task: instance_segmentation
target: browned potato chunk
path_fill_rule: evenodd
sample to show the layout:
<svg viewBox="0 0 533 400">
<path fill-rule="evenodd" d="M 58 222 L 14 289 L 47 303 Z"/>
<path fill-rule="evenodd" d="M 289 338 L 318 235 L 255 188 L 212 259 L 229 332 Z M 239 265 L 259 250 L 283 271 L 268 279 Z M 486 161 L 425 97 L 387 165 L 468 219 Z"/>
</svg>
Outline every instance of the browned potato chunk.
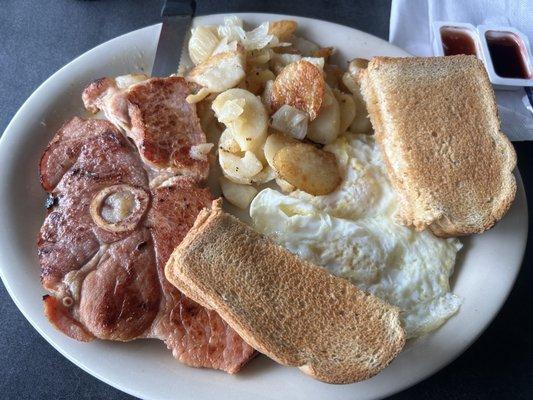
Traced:
<svg viewBox="0 0 533 400">
<path fill-rule="evenodd" d="M 333 47 L 326 47 L 324 48 L 319 48 L 321 49 L 315 51 L 312 53 L 312 57 L 322 57 L 326 60 L 335 53 L 335 48 Z"/>
<path fill-rule="evenodd" d="M 280 177 L 297 188 L 313 195 L 325 195 L 334 191 L 341 182 L 341 178 L 336 159 L 333 154 L 317 148 L 310 144 L 304 143 L 300 143 L 284 147 L 275 154 L 274 161 L 275 168 L 278 172 Z"/>
<path fill-rule="evenodd" d="M 277 21 L 269 22 L 269 28 L 268 33 L 277 36 L 280 41 L 286 40 L 296 31 L 297 27 L 297 22 L 292 20 L 281 20 Z"/>
<path fill-rule="evenodd" d="M 272 103 L 273 111 L 275 111 L 285 104 L 287 104 L 309 113 L 311 121 L 317 117 L 324 98 L 325 86 L 325 82 L 322 73 L 318 67 L 305 60 L 301 60 L 290 64 L 284 68 L 274 81 L 272 89 Z"/>
<path fill-rule="evenodd" d="M 340 109 L 339 104 L 332 90 L 326 86 L 325 95 L 318 117 L 313 121 L 309 123 L 307 131 L 307 138 L 316 143 L 324 144 L 328 144 L 334 141 L 340 133 Z"/>
<path fill-rule="evenodd" d="M 295 144 L 299 143 L 293 138 L 281 133 L 276 132 L 270 134 L 267 138 L 263 149 L 264 151 L 264 155 L 269 166 L 274 167 L 274 158 L 276 154 L 281 148 Z"/>
<path fill-rule="evenodd" d="M 340 114 L 340 133 L 345 132 L 349 128 L 356 116 L 356 107 L 355 102 L 352 95 L 336 90 L 334 94 L 339 104 Z"/>
<path fill-rule="evenodd" d="M 206 60 L 192 69 L 185 78 L 189 81 L 197 84 L 207 89 L 207 93 L 219 93 L 234 87 L 245 78 L 245 72 L 246 54 L 244 48 L 238 44 L 236 51 L 230 51 L 216 54 L 211 56 Z"/>
<path fill-rule="evenodd" d="M 262 94 L 261 95 L 261 100 L 263 103 L 267 112 L 269 115 L 273 114 L 272 105 L 272 90 L 274 82 L 274 80 L 270 80 L 266 82 L 265 81 L 265 86 Z"/>
<path fill-rule="evenodd" d="M 360 71 L 367 68 L 368 66 L 369 60 L 362 58 L 354 58 L 349 62 L 348 69 L 349 73 L 353 76 L 356 77 Z"/>
<path fill-rule="evenodd" d="M 256 95 L 260 95 L 263 91 L 265 87 L 267 81 L 276 79 L 274 73 L 268 69 L 253 67 L 245 78 L 246 89 Z"/>
<path fill-rule="evenodd" d="M 241 209 L 246 209 L 250 204 L 253 199 L 257 194 L 258 190 L 253 187 L 248 185 L 236 183 L 232 181 L 225 177 L 220 177 L 219 180 L 220 186 L 224 197 L 232 204 L 236 206 Z"/>
<path fill-rule="evenodd" d="M 326 63 L 323 68 L 325 75 L 325 80 L 328 85 L 332 88 L 337 89 L 342 81 L 343 72 L 337 65 L 329 64 Z"/>
</svg>

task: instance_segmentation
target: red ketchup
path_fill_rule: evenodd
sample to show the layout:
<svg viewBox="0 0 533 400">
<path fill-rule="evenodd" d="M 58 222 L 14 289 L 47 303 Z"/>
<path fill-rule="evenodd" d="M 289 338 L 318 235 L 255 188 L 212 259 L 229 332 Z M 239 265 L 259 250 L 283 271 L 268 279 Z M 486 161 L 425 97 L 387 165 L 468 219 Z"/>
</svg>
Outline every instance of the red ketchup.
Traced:
<svg viewBox="0 0 533 400">
<path fill-rule="evenodd" d="M 440 30 L 441 37 L 445 56 L 460 55 L 458 54 L 469 55 L 477 55 L 476 45 L 474 40 L 470 34 L 464 29 L 452 27 L 442 27 Z"/>
</svg>

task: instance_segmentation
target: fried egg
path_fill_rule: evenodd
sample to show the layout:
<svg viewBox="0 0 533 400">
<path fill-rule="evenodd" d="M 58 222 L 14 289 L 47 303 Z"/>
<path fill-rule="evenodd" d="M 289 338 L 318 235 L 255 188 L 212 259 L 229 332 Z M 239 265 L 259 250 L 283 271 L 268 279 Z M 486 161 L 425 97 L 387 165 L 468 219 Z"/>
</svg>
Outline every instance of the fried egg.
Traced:
<svg viewBox="0 0 533 400">
<path fill-rule="evenodd" d="M 290 251 L 313 263 L 325 267 L 333 274 L 347 279 L 362 290 L 371 293 L 400 308 L 403 322 L 407 337 L 417 337 L 437 328 L 460 308 L 460 299 L 450 291 L 449 281 L 453 271 L 457 253 L 462 246 L 457 239 L 439 239 L 428 231 L 419 232 L 396 223 L 397 198 L 388 179 L 383 161 L 372 136 L 351 134 L 339 138 L 324 149 L 335 154 L 344 177 L 342 184 L 335 192 L 325 196 L 313 196 L 301 191 L 294 192 L 290 195 L 284 195 L 272 189 L 265 189 L 256 196 L 250 207 L 250 215 L 256 230 L 271 237 Z"/>
</svg>

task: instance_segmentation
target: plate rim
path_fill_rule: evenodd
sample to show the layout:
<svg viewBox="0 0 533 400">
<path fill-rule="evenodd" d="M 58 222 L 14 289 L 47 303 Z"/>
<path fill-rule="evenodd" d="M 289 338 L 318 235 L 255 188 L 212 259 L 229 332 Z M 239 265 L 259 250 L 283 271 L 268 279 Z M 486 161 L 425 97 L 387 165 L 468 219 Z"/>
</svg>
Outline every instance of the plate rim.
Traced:
<svg viewBox="0 0 533 400">
<path fill-rule="evenodd" d="M 512 282 L 498 307 L 498 309 L 491 317 L 466 344 L 462 350 L 431 368 L 425 373 L 403 382 L 399 385 L 374 398 L 381 399 L 406 390 L 436 373 L 454 361 L 468 350 L 487 329 L 498 315 L 505 304 L 514 287 L 515 283 L 523 264 L 529 229 L 527 198 L 520 173 L 517 166 L 515 170 L 515 175 L 517 182 L 516 198 L 523 196 L 525 217 L 525 234 L 521 239 L 523 243 L 521 253 L 519 258 L 521 261 L 512 278 Z M 35 330 L 57 351 L 76 366 L 103 382 L 130 395 L 143 398 L 144 394 L 137 390 L 125 386 L 110 379 L 84 364 L 82 360 L 78 359 L 54 341 L 26 311 L 15 294 L 13 288 L 5 278 L 3 262 L 0 266 L 0 277 L 9 295 L 19 310 Z M 25 114 L 33 98 L 39 96 L 44 89 L 80 59 L 84 57 L 88 57 L 102 47 L 108 46 L 110 42 L 117 41 L 127 36 L 137 34 L 144 30 L 159 29 L 160 23 L 156 23 L 127 32 L 103 42 L 80 54 L 56 71 L 40 84 L 23 103 L 11 119 L 0 138 L 0 149 L 4 148 L 9 138 L 6 133 L 10 132 L 18 119 Z M 254 16 L 268 20 L 274 16 L 291 19 L 305 20 L 309 23 L 316 21 L 334 26 L 350 29 L 363 37 L 369 37 L 373 41 L 379 41 L 404 53 L 406 57 L 412 56 L 402 49 L 379 37 L 346 25 L 320 19 L 285 14 L 250 12 L 239 12 L 237 13 L 219 13 L 202 15 L 194 18 L 196 20 L 206 18 L 230 16 L 234 15 L 242 17 L 246 21 L 247 17 Z M 5 162 L 0 158 L 0 166 Z"/>
</svg>

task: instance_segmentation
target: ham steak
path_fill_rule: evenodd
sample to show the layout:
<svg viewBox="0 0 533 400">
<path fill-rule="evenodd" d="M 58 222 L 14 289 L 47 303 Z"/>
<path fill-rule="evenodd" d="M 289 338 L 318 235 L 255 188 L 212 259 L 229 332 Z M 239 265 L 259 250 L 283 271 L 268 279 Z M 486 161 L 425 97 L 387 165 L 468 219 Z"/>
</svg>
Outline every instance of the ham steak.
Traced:
<svg viewBox="0 0 533 400">
<path fill-rule="evenodd" d="M 207 159 L 196 159 L 190 156 L 192 146 L 205 143 L 205 135 L 201 128 L 198 118 L 191 118 L 190 115 L 196 115 L 195 105 L 187 103 L 186 98 L 190 93 L 189 86 L 182 77 L 155 78 L 147 79 L 125 87 L 120 87 L 116 80 L 105 77 L 94 81 L 84 90 L 82 97 L 85 107 L 92 112 L 103 111 L 108 119 L 123 130 L 135 143 L 144 162 L 150 166 L 159 169 L 165 168 L 179 174 L 193 176 L 199 179 L 207 179 L 208 165 Z"/>
<path fill-rule="evenodd" d="M 119 124 L 120 129 L 106 120 L 73 118 L 58 131 L 41 158 L 40 173 L 42 186 L 49 195 L 47 202 L 47 215 L 39 234 L 38 249 L 43 286 L 49 293 L 44 299 L 45 313 L 55 327 L 74 339 L 88 342 L 94 338 L 122 341 L 144 338 L 156 338 L 164 341 L 177 359 L 191 366 L 221 369 L 231 373 L 238 371 L 256 353 L 215 312 L 204 308 L 182 294 L 164 279 L 164 266 L 174 247 L 178 245 L 191 227 L 199 211 L 211 203 L 212 195 L 200 185 L 207 175 L 208 162 L 193 159 L 185 149 L 193 145 L 205 143 L 205 137 L 198 124 L 195 110 L 184 103 L 187 92 L 186 84 L 174 78 L 154 78 L 136 85 L 138 90 L 125 91 L 101 81 L 100 86 L 112 91 L 113 101 L 107 100 L 106 107 L 113 103 L 121 110 L 131 110 L 136 99 L 141 113 L 127 111 L 123 116 L 127 130 Z M 164 184 L 150 185 L 152 176 L 164 175 Z M 156 119 L 157 110 L 162 113 L 162 122 Z M 123 129 L 132 140 L 134 144 L 122 133 Z M 169 167 L 173 176 L 169 179 Z"/>
</svg>

